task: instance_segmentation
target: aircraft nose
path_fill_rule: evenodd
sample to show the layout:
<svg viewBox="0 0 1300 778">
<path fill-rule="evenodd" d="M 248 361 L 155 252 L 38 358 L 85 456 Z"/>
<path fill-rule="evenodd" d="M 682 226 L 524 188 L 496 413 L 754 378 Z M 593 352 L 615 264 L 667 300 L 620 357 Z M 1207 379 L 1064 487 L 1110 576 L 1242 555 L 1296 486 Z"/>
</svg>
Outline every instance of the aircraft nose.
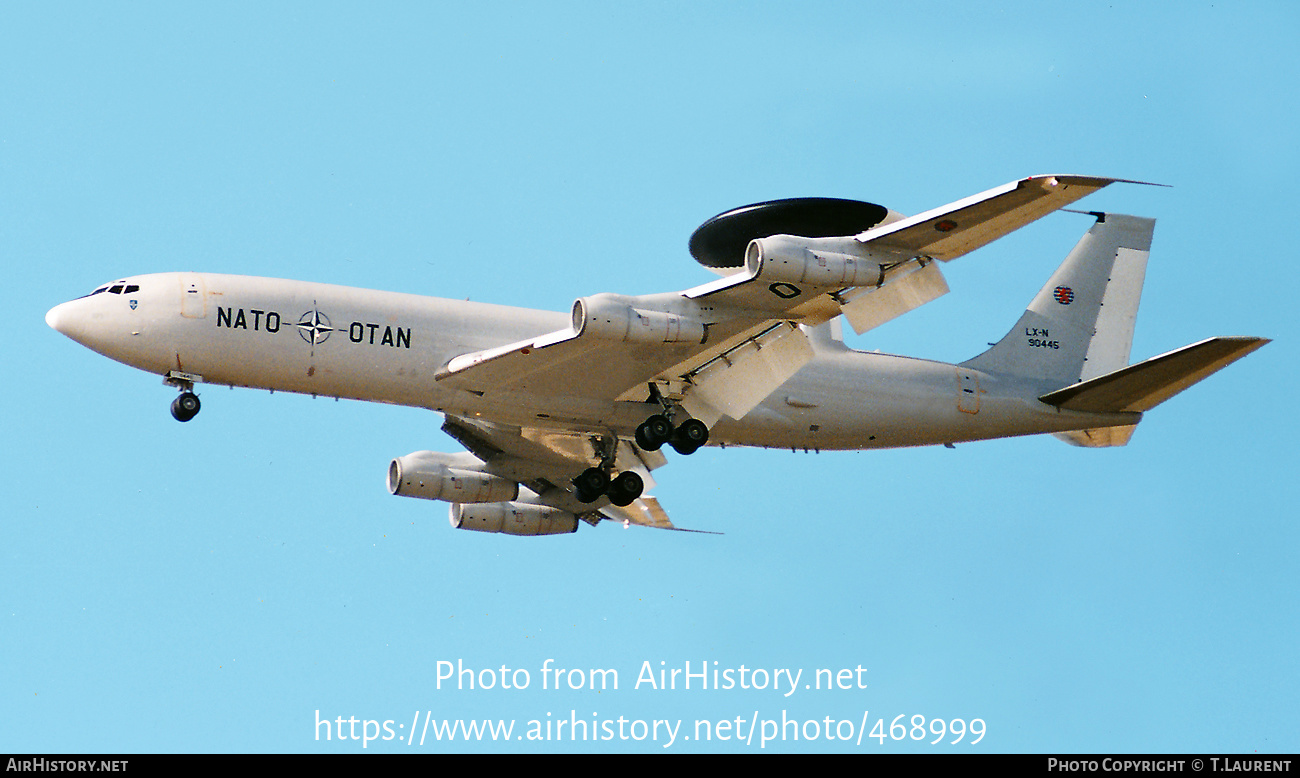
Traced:
<svg viewBox="0 0 1300 778">
<path fill-rule="evenodd" d="M 69 309 L 71 304 L 66 302 L 54 307 L 47 312 L 45 319 L 48 326 L 64 335 L 68 335 L 72 318 Z"/>
<path fill-rule="evenodd" d="M 59 304 L 48 311 L 45 318 L 46 322 L 51 328 L 75 341 L 88 345 L 92 335 L 83 299 L 77 299 Z"/>
</svg>

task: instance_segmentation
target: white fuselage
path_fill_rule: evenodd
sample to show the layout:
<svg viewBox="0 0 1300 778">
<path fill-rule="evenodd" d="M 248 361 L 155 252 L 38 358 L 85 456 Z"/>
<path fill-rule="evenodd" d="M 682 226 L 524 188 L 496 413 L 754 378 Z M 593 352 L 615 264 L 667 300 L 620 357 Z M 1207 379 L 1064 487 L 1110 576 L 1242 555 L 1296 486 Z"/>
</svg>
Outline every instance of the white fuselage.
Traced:
<svg viewBox="0 0 1300 778">
<path fill-rule="evenodd" d="M 581 396 L 484 395 L 442 386 L 434 377 L 451 358 L 565 328 L 568 314 L 286 280 L 199 273 L 166 273 L 123 278 L 116 293 L 107 290 L 59 305 L 46 316 L 51 327 L 105 356 L 155 374 L 181 373 L 199 376 L 203 382 L 421 407 L 445 413 L 531 427 L 571 430 L 607 429 L 626 438 L 654 409 L 646 403 L 592 400 Z M 711 429 L 711 444 L 821 449 L 855 449 L 923 445 L 1135 423 L 1138 414 L 1093 415 L 1063 411 L 1037 401 L 1036 396 L 1055 387 L 932 361 L 857 351 L 835 343 L 819 345 L 815 358 L 740 421 L 724 418 Z"/>
</svg>

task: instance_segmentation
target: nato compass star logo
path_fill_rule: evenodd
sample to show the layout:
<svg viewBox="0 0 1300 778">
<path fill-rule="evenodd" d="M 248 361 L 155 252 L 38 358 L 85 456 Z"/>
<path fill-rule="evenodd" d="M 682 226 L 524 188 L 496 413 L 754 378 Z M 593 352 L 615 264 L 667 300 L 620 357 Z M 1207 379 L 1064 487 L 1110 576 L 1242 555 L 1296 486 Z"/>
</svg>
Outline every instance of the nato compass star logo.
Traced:
<svg viewBox="0 0 1300 778">
<path fill-rule="evenodd" d="M 328 338 L 331 332 L 335 331 L 328 317 L 313 306 L 313 310 L 304 313 L 296 325 L 301 337 L 313 346 L 324 343 Z"/>
</svg>

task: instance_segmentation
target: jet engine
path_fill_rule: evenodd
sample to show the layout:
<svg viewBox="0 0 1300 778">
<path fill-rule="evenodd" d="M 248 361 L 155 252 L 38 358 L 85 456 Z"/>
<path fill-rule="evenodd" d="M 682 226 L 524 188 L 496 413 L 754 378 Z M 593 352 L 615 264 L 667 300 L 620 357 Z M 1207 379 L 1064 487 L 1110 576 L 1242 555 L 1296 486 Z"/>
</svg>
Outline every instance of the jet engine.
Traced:
<svg viewBox="0 0 1300 778">
<path fill-rule="evenodd" d="M 476 468 L 477 459 L 469 455 L 454 455 L 422 450 L 392 460 L 389 467 L 387 482 L 390 493 L 400 496 L 441 500 L 457 503 L 493 503 L 517 499 L 519 486 L 516 482 L 484 472 Z"/>
<path fill-rule="evenodd" d="M 905 258 L 891 255 L 877 255 L 863 249 L 851 238 L 825 239 L 811 239 L 786 235 L 777 235 L 750 241 L 746 253 L 746 268 L 751 275 L 770 282 L 812 285 L 825 288 L 875 286 L 883 282 L 882 266 L 892 265 Z"/>
<path fill-rule="evenodd" d="M 493 533 L 501 533 L 522 536 L 564 534 L 576 532 L 578 520 L 574 514 L 554 508 L 533 504 L 510 502 L 496 502 L 487 504 L 454 504 L 450 506 L 449 519 L 453 528 Z"/>
<path fill-rule="evenodd" d="M 580 335 L 587 333 L 597 338 L 620 342 L 643 343 L 703 343 L 708 335 L 703 323 L 674 313 L 640 310 L 621 302 L 612 295 L 599 294 L 576 300 L 572 309 L 572 327 Z"/>
</svg>

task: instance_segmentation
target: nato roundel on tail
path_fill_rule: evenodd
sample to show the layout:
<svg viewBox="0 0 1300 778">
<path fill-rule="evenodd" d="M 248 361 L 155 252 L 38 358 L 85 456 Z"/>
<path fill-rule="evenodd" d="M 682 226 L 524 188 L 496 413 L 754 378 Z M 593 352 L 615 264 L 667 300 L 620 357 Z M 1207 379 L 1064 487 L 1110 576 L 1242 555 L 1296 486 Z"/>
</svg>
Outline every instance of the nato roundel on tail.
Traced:
<svg viewBox="0 0 1300 778">
<path fill-rule="evenodd" d="M 696 229 L 689 241 L 690 252 L 699 263 L 709 268 L 738 268 L 744 265 L 746 248 L 751 240 L 782 234 L 816 238 L 855 235 L 880 224 L 890 213 L 889 209 L 879 205 L 860 201 L 832 198 L 794 198 L 769 201 L 739 207 L 713 217 Z"/>
</svg>

